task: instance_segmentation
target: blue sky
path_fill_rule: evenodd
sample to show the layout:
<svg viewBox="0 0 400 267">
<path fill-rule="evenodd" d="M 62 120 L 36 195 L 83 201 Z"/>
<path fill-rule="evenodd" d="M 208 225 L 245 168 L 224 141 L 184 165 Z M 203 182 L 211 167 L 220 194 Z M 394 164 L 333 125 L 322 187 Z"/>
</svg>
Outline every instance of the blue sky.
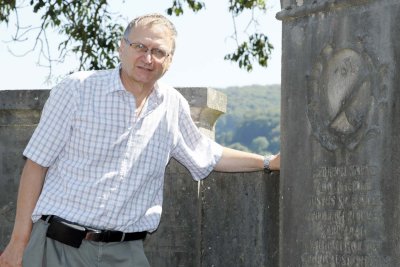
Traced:
<svg viewBox="0 0 400 267">
<path fill-rule="evenodd" d="M 213 0 L 204 0 L 207 8 L 195 14 L 187 10 L 183 16 L 170 18 L 174 23 L 178 31 L 177 49 L 170 69 L 161 80 L 174 86 L 184 86 L 193 87 L 202 86 L 214 88 L 224 88 L 230 86 L 239 86 L 257 84 L 280 84 L 281 58 L 281 22 L 275 19 L 275 15 L 280 9 L 279 0 L 273 0 L 267 1 L 268 10 L 266 14 L 257 14 L 259 25 L 259 29 L 266 33 L 274 47 L 268 68 L 255 67 L 251 73 L 242 70 L 234 63 L 223 59 L 224 55 L 234 50 L 236 44 L 230 36 L 235 32 L 231 16 L 227 9 L 229 1 Z M 48 73 L 48 69 L 37 65 L 37 52 L 30 53 L 23 57 L 17 57 L 11 54 L 10 50 L 17 54 L 22 54 L 33 46 L 33 42 L 29 41 L 17 44 L 8 42 L 15 31 L 14 22 L 12 20 L 7 29 L 4 25 L 0 25 L 0 90 L 9 89 L 42 89 L 51 88 L 56 83 L 57 79 L 61 78 L 78 62 L 74 57 L 70 57 L 63 63 L 53 65 L 53 78 L 49 83 L 45 83 Z M 113 12 L 122 15 L 124 23 L 135 17 L 146 13 L 157 12 L 165 14 L 165 10 L 171 5 L 172 0 L 163 1 L 147 0 L 133 0 L 127 1 L 115 0 L 109 2 Z M 28 9 L 20 14 L 25 24 L 38 25 L 40 20 Z M 237 26 L 238 32 L 243 32 L 250 19 L 250 13 L 244 13 L 237 20 Z M 49 35 L 49 39 L 53 47 L 57 47 L 60 37 L 54 33 Z M 241 41 L 246 37 L 243 33 Z"/>
</svg>

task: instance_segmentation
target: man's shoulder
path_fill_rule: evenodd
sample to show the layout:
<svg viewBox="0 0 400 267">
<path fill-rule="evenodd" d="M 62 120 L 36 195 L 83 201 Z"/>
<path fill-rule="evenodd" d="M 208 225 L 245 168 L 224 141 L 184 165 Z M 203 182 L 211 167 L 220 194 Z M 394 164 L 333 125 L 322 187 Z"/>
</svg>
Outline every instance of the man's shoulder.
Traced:
<svg viewBox="0 0 400 267">
<path fill-rule="evenodd" d="M 111 69 L 109 70 L 99 70 L 83 71 L 79 71 L 71 74 L 68 78 L 72 80 L 78 81 L 82 83 L 83 82 L 91 82 L 95 80 L 104 79 L 110 79 L 112 76 L 114 72 L 115 71 Z"/>
<path fill-rule="evenodd" d="M 166 96 L 172 101 L 185 101 L 185 99 L 179 90 L 174 87 L 170 85 L 158 82 L 158 88 L 159 92 Z"/>
<path fill-rule="evenodd" d="M 113 70 L 96 70 L 92 71 L 81 71 L 75 72 L 69 75 L 54 87 L 52 89 L 50 92 L 51 95 L 62 95 L 67 94 L 72 96 L 77 97 L 87 94 L 88 92 L 103 91 L 102 88 L 108 88 L 110 84 L 113 80 Z M 93 90 L 93 88 L 100 89 L 98 90 Z"/>
</svg>

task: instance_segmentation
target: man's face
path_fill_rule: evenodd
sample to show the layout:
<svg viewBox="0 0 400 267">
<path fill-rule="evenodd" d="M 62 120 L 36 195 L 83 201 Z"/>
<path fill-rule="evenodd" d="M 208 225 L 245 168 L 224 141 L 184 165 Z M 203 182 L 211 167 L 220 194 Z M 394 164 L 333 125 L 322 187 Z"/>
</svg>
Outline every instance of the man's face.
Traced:
<svg viewBox="0 0 400 267">
<path fill-rule="evenodd" d="M 148 26 L 138 25 L 137 27 L 132 29 L 127 39 L 121 41 L 119 52 L 122 68 L 122 79 L 128 79 L 130 83 L 139 84 L 150 87 L 152 88 L 155 82 L 167 71 L 172 59 L 171 51 L 172 47 L 172 39 L 169 31 L 164 25 L 156 25 Z M 160 57 L 160 51 L 166 53 L 166 57 Z"/>
</svg>

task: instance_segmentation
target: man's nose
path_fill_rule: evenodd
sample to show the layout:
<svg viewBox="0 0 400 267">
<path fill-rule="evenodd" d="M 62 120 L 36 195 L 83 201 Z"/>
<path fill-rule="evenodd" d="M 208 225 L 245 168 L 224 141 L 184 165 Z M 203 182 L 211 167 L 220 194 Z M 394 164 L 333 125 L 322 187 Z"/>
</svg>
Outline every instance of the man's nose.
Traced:
<svg viewBox="0 0 400 267">
<path fill-rule="evenodd" d="M 152 54 L 151 49 L 149 49 L 144 53 L 144 57 L 146 60 L 146 62 L 150 62 L 151 63 L 153 59 L 153 58 Z"/>
</svg>

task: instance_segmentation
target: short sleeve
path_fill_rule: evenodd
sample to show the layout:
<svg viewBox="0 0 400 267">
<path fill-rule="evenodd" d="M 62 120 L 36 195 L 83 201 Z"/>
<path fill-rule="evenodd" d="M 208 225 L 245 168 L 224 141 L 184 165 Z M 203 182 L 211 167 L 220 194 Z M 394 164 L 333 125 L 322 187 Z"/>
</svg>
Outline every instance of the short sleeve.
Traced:
<svg viewBox="0 0 400 267">
<path fill-rule="evenodd" d="M 208 176 L 220 159 L 222 155 L 222 146 L 200 132 L 198 128 L 194 123 L 190 115 L 190 109 L 186 100 L 182 99 L 179 106 L 178 139 L 176 147 L 172 150 L 172 156 L 186 167 L 191 173 L 195 180 L 199 180 Z"/>
<path fill-rule="evenodd" d="M 44 106 L 39 123 L 23 153 L 23 155 L 42 166 L 47 167 L 53 164 L 65 146 L 66 142 L 69 140 L 71 132 L 73 114 L 76 112 L 76 100 L 74 97 L 75 85 L 72 79 L 68 78 L 55 87 L 50 91 L 50 95 Z"/>
</svg>

